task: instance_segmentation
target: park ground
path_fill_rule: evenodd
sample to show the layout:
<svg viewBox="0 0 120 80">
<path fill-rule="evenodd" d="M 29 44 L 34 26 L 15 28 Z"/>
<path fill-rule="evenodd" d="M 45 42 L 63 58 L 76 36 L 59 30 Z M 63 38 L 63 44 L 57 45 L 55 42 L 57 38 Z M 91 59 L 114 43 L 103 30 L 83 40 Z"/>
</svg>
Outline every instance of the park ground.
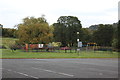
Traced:
<svg viewBox="0 0 120 80">
<path fill-rule="evenodd" d="M 34 51 L 26 52 L 22 50 L 11 51 L 13 50 L 9 49 L 8 45 L 9 46 L 10 44 L 14 44 L 16 42 L 14 41 L 18 39 L 14 38 L 2 38 L 0 42 L 2 42 L 1 44 L 5 46 L 6 47 L 8 48 L 6 49 L 0 49 L 0 58 L 118 58 L 118 54 L 120 53 L 116 52 L 112 51 L 113 52 L 109 51 L 95 51 L 91 50 L 93 51 L 88 51 L 84 50 L 84 51 L 75 52 L 75 50 L 70 51 L 72 52 L 68 51 L 67 50 L 66 54 L 64 50 L 55 51 L 51 52 L 41 51 L 38 52 Z"/>
<path fill-rule="evenodd" d="M 2 66 L 0 67 L 0 71 L 2 71 L 2 76 L 0 76 L 1 77 L 4 79 L 5 78 L 21 78 L 19 79 L 28 78 L 38 79 L 41 78 L 53 78 L 57 79 L 62 78 L 94 78 L 94 80 L 97 78 L 103 78 L 103 80 L 109 80 L 109 79 L 106 78 L 111 78 L 110 80 L 112 79 L 113 78 L 118 78 L 118 52 L 104 51 L 83 51 L 77 52 L 73 51 L 71 52 L 67 51 L 66 54 L 64 50 L 63 50 L 52 52 L 39 51 L 39 52 L 34 51 L 26 52 L 22 50 L 20 50 L 12 51 L 12 50 L 8 48 L 6 49 L 0 49 L 0 57 L 2 62 Z M 6 38 L 7 39 L 3 41 L 4 45 L 9 45 L 6 43 L 14 43 L 14 41 L 9 41 L 12 39 Z"/>
<path fill-rule="evenodd" d="M 103 51 L 84 51 L 76 52 L 76 54 L 73 50 L 73 52 L 69 52 L 65 53 L 64 51 L 56 52 L 38 52 L 34 51 L 33 53 L 33 51 L 29 52 L 26 52 L 22 50 L 19 50 L 13 51 L 9 49 L 1 49 L 2 54 L 1 52 L 0 57 L 0 58 L 4 58 L 2 59 L 8 58 L 12 58 L 10 59 L 17 58 L 118 58 L 118 53 L 117 52 Z"/>
</svg>

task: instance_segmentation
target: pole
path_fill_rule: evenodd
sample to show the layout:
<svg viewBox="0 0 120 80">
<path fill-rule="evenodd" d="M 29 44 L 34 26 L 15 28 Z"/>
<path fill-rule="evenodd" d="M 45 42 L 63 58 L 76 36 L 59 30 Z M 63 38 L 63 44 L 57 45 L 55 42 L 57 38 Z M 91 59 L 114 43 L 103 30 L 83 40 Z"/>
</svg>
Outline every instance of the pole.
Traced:
<svg viewBox="0 0 120 80">
<path fill-rule="evenodd" d="M 78 57 L 79 55 L 79 51 L 80 53 L 79 46 L 79 32 L 77 32 L 77 42 L 78 42 L 77 47 Z"/>
</svg>

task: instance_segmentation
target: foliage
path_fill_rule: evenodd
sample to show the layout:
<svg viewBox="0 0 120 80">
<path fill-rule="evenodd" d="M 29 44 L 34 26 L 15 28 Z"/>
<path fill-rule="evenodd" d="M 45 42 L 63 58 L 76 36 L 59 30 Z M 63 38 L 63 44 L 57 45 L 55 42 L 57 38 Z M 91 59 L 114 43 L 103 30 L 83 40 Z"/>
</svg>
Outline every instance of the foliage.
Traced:
<svg viewBox="0 0 120 80">
<path fill-rule="evenodd" d="M 92 32 L 87 28 L 82 28 L 80 34 L 80 38 L 82 42 L 92 42 Z"/>
<path fill-rule="evenodd" d="M 15 45 L 16 44 L 15 41 L 19 39 L 13 38 L 0 38 L 0 43 L 1 41 L 0 45 L 4 45 L 6 48 L 10 48 L 11 45 Z"/>
<path fill-rule="evenodd" d="M 17 30 L 16 29 L 6 28 L 2 28 L 2 36 L 4 37 L 8 37 L 15 38 L 17 36 L 15 35 Z"/>
<path fill-rule="evenodd" d="M 32 17 L 27 17 L 23 19 L 23 23 L 22 24 L 18 24 L 18 30 L 17 34 L 19 39 L 19 43 L 24 43 L 22 44 L 29 43 L 49 43 L 52 39 L 53 33 L 52 35 L 51 29 L 47 22 L 46 23 L 46 19 L 43 17 L 36 18 Z"/>
<path fill-rule="evenodd" d="M 120 53 L 120 19 L 118 22 L 118 27 L 117 32 L 118 34 L 117 33 L 118 44 L 117 48 L 119 51 Z"/>
<path fill-rule="evenodd" d="M 2 32 L 3 26 L 4 25 L 0 24 L 0 36 L 2 36 Z"/>
<path fill-rule="evenodd" d="M 15 36 L 16 38 L 15 33 L 17 30 L 12 28 L 3 28 L 3 26 L 4 25 L 0 24 L 0 36 L 4 37 L 8 37 L 15 38 Z"/>
<path fill-rule="evenodd" d="M 77 32 L 81 32 L 80 31 L 82 27 L 80 22 L 77 17 L 71 16 L 62 16 L 58 18 L 57 23 L 55 23 L 53 24 L 54 28 L 54 33 L 53 31 L 55 41 L 57 42 L 61 42 L 63 46 L 68 46 L 66 45 L 72 46 L 77 43 Z M 79 36 L 78 37 L 79 39 Z"/>
<path fill-rule="evenodd" d="M 5 49 L 7 48 L 3 45 L 0 45 L 0 49 Z"/>
<path fill-rule="evenodd" d="M 100 24 L 98 28 L 98 30 L 96 30 L 93 34 L 93 38 L 94 42 L 95 42 L 100 45 L 103 46 L 111 46 L 113 38 L 114 29 L 113 29 L 112 25 L 106 25 Z"/>
<path fill-rule="evenodd" d="M 112 47 L 116 49 L 118 48 L 118 26 L 117 28 L 118 23 L 114 24 L 116 23 L 113 24 L 116 26 L 113 26 L 114 30 L 113 38 L 112 43 Z"/>
<path fill-rule="evenodd" d="M 117 48 L 118 46 L 118 39 L 116 39 L 114 38 L 112 42 L 112 46 L 113 48 Z"/>
<path fill-rule="evenodd" d="M 6 39 L 3 43 L 7 48 L 12 45 L 16 44 L 20 44 L 31 43 L 31 44 L 36 43 L 52 43 L 57 46 L 57 45 L 66 46 L 71 46 L 69 47 L 76 46 L 77 44 L 77 39 L 79 39 L 83 42 L 87 43 L 88 42 L 96 42 L 98 45 L 103 46 L 111 46 L 115 48 L 120 49 L 120 19 L 115 25 L 117 26 L 115 27 L 112 25 L 105 25 L 101 24 L 97 25 L 93 25 L 88 28 L 82 28 L 81 21 L 79 21 L 77 17 L 73 16 L 60 16 L 57 21 L 57 23 L 52 24 L 54 25 L 49 25 L 44 17 L 43 16 L 38 18 L 32 17 L 27 17 L 23 19 L 23 23 L 17 25 L 17 29 L 5 28 L 4 29 L 2 24 L 0 24 L 0 36 L 14 38 L 18 38 L 18 39 L 13 41 L 9 40 Z M 61 43 L 62 44 L 57 44 L 57 42 Z M 79 32 L 79 34 L 76 33 Z M 2 35 L 1 33 L 2 31 Z"/>
<path fill-rule="evenodd" d="M 55 47 L 60 47 L 61 46 L 61 42 L 52 42 L 52 45 Z"/>
</svg>

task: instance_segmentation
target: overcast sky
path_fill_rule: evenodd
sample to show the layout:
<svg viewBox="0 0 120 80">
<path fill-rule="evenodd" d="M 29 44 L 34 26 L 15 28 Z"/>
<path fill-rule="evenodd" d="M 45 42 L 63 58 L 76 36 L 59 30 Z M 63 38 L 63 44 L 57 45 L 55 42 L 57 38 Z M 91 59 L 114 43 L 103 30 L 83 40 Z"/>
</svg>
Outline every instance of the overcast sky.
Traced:
<svg viewBox="0 0 120 80">
<path fill-rule="evenodd" d="M 118 21 L 118 1 L 120 0 L 0 0 L 0 24 L 1 24 L 6 28 L 14 28 L 14 25 L 16 25 L 22 22 L 22 19 L 29 16 L 39 17 L 43 14 L 45 15 L 45 19 L 46 18 L 48 23 L 51 24 L 55 23 L 60 16 L 76 16 L 81 21 L 82 27 L 89 27 L 91 25 L 104 23 L 102 24 L 111 24 Z"/>
</svg>

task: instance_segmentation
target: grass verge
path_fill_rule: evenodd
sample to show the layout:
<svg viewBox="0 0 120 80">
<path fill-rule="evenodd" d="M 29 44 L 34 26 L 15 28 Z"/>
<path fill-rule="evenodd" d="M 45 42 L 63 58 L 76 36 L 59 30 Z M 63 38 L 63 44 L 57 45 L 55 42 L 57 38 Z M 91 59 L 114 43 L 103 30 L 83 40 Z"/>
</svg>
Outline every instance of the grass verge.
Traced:
<svg viewBox="0 0 120 80">
<path fill-rule="evenodd" d="M 118 53 L 116 52 L 97 51 L 93 52 L 95 51 L 91 51 L 85 52 L 87 51 L 82 51 L 78 53 L 69 53 L 71 52 L 67 53 L 62 52 L 58 53 L 60 52 L 24 52 L 20 50 L 17 50 L 13 52 L 9 49 L 0 49 L 0 51 L 2 51 L 1 55 L 0 53 L 0 58 L 13 58 L 11 59 L 16 58 L 118 58 Z"/>
</svg>

